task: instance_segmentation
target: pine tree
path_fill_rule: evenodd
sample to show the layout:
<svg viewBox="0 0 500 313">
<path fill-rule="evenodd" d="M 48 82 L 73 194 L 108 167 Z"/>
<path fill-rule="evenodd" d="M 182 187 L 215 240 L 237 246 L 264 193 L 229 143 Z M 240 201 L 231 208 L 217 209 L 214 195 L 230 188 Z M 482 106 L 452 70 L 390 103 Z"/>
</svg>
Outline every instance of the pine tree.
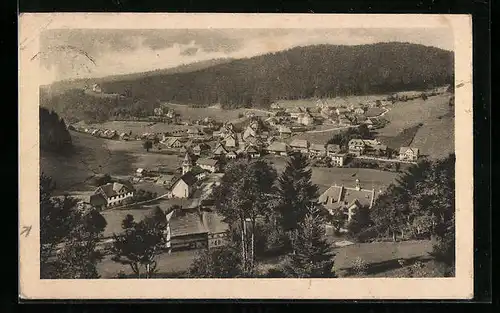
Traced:
<svg viewBox="0 0 500 313">
<path fill-rule="evenodd" d="M 281 219 L 281 225 L 285 231 L 291 231 L 297 229 L 298 225 L 304 218 L 307 212 L 306 208 L 316 203 L 318 196 L 318 190 L 316 185 L 312 184 L 311 180 L 312 172 L 308 165 L 308 159 L 300 153 L 296 153 L 291 156 L 285 169 L 278 180 L 278 192 L 280 200 L 280 204 L 277 208 Z"/>
<path fill-rule="evenodd" d="M 306 214 L 304 220 L 300 223 L 293 242 L 293 246 L 295 253 L 291 254 L 284 267 L 284 271 L 288 277 L 303 278 L 331 278 L 336 277 L 333 267 L 335 254 L 333 253 L 331 245 L 325 239 L 324 221 L 317 209 L 313 209 Z"/>
</svg>

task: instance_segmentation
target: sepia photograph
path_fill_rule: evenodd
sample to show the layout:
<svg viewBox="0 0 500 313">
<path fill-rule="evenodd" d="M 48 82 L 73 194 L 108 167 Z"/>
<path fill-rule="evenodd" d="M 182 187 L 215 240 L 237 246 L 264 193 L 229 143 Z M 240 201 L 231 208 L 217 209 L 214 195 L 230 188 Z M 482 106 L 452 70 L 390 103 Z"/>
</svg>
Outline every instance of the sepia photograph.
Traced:
<svg viewBox="0 0 500 313">
<path fill-rule="evenodd" d="M 21 165 L 21 172 L 20 245 L 31 257 L 20 251 L 21 278 L 43 284 L 36 292 L 52 298 L 76 296 L 82 289 L 109 288 L 98 283 L 111 282 L 116 296 L 118 287 L 157 288 L 164 280 L 172 290 L 179 286 L 186 298 L 243 296 L 247 285 L 261 297 L 268 281 L 267 297 L 273 297 L 274 288 L 291 288 L 275 297 L 290 297 L 306 288 L 311 299 L 312 282 L 317 278 L 323 291 L 319 297 L 333 298 L 346 280 L 360 298 L 373 297 L 372 290 L 363 294 L 363 288 L 395 288 L 385 296 L 411 298 L 402 288 L 411 282 L 432 284 L 443 297 L 472 296 L 472 130 L 470 17 L 432 16 L 419 23 L 420 16 L 374 15 L 367 19 L 346 15 L 291 15 L 287 21 L 284 14 L 260 15 L 200 14 L 142 14 L 114 14 L 87 14 L 21 15 L 20 50 L 20 99 Z M 193 291 L 196 282 L 220 292 Z M 466 29 L 461 40 L 456 38 L 458 23 Z M 248 24 L 236 23 L 241 18 L 248 18 Z M 464 269 L 458 268 L 462 252 Z M 120 295 L 138 296 L 130 290 Z M 156 292 L 141 297 L 159 297 Z"/>
</svg>

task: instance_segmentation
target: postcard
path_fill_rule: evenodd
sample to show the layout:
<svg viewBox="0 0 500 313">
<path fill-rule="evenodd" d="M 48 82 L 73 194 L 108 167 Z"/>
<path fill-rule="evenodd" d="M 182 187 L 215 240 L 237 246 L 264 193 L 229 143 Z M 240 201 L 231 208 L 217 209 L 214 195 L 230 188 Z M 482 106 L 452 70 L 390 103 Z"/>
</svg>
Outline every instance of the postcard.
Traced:
<svg viewBox="0 0 500 313">
<path fill-rule="evenodd" d="M 467 299 L 473 298 L 473 167 L 472 96 L 472 23 L 469 15 L 364 14 L 276 14 L 36 13 L 19 15 L 20 182 L 19 223 L 19 296 L 23 299 Z"/>
</svg>

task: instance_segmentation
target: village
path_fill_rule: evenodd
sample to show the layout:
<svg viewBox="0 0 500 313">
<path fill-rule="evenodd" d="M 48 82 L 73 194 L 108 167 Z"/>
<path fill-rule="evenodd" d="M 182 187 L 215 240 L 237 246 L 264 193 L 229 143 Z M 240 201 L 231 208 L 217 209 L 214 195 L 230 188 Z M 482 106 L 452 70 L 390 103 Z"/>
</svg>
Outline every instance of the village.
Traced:
<svg viewBox="0 0 500 313">
<path fill-rule="evenodd" d="M 98 208 L 107 221 L 102 247 L 104 251 L 113 244 L 113 234 L 121 232 L 121 222 L 126 215 L 133 215 L 139 220 L 157 206 L 166 212 L 168 221 L 166 252 L 171 255 L 185 251 L 221 246 L 227 242 L 228 226 L 214 208 L 212 194 L 214 187 L 220 184 L 226 165 L 233 160 L 243 158 L 250 159 L 263 158 L 274 162 L 285 162 L 290 155 L 297 153 L 307 156 L 312 166 L 321 168 L 370 167 L 390 171 L 399 171 L 400 167 L 415 164 L 422 157 L 417 147 L 403 146 L 393 150 L 376 138 L 352 137 L 344 145 L 326 141 L 301 139 L 300 134 L 320 132 L 342 133 L 347 130 L 361 128 L 373 132 L 387 124 L 383 117 L 394 103 L 430 97 L 446 92 L 446 87 L 425 92 L 399 93 L 365 103 L 347 105 L 319 99 L 310 107 L 287 107 L 279 102 L 273 103 L 269 110 L 249 111 L 235 122 L 218 120 L 208 117 L 201 119 L 191 119 L 176 112 L 175 107 L 167 104 L 155 108 L 154 113 L 147 121 L 132 123 L 143 123 L 149 127 L 165 125 L 168 131 L 148 131 L 102 128 L 97 124 L 76 123 L 68 126 L 68 130 L 109 141 L 120 141 L 124 144 L 139 142 L 146 153 L 178 158 L 177 166 L 160 162 L 153 166 L 136 168 L 127 175 L 118 177 L 111 173 L 99 176 L 101 184 L 90 194 L 80 198 L 79 206 Z M 370 208 L 382 190 L 368 186 L 368 182 L 353 178 L 350 184 L 334 184 L 322 191 L 318 200 L 332 215 L 338 208 L 343 208 L 348 222 L 357 208 L 364 207 Z M 102 92 L 98 86 L 94 86 L 94 91 Z"/>
</svg>

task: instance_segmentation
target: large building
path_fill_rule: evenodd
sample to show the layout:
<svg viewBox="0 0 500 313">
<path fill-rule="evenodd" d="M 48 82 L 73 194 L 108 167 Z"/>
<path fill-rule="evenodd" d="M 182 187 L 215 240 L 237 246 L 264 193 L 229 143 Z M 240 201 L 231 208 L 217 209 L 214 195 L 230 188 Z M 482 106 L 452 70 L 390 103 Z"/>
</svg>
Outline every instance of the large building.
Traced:
<svg viewBox="0 0 500 313">
<path fill-rule="evenodd" d="M 347 218 L 348 223 L 359 208 L 365 207 L 369 209 L 373 206 L 375 200 L 378 195 L 374 189 L 368 189 L 362 188 L 359 180 L 357 178 L 355 187 L 346 187 L 343 185 L 334 185 L 327 189 L 319 198 L 319 201 L 332 215 L 335 210 L 342 210 Z"/>
<path fill-rule="evenodd" d="M 417 160 L 419 156 L 419 149 L 417 148 L 405 147 L 401 147 L 399 151 L 399 159 L 405 161 L 409 161 L 413 162 L 417 161 Z"/>
<path fill-rule="evenodd" d="M 134 194 L 134 190 L 133 187 L 122 183 L 115 182 L 113 183 L 108 183 L 104 185 L 98 187 L 90 197 L 90 204 L 97 208 L 101 209 L 105 207 L 117 206 L 118 205 L 125 204 L 127 199 L 132 198 Z"/>
</svg>

